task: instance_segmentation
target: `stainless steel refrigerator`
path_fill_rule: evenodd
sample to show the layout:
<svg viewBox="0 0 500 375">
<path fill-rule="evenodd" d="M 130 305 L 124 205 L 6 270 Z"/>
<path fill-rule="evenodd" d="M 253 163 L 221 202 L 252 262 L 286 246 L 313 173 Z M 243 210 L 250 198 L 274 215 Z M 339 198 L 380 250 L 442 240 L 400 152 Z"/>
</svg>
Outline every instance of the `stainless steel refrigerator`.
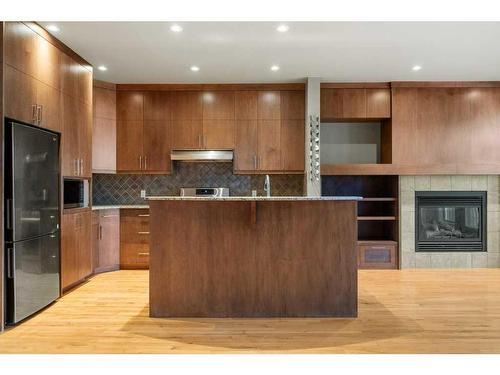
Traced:
<svg viewBox="0 0 500 375">
<path fill-rule="evenodd" d="M 60 219 L 59 134 L 35 127 L 6 120 L 5 133 L 5 154 L 4 207 L 5 245 L 6 324 L 15 324 L 48 305 L 60 296 L 60 250 L 59 227 Z"/>
</svg>

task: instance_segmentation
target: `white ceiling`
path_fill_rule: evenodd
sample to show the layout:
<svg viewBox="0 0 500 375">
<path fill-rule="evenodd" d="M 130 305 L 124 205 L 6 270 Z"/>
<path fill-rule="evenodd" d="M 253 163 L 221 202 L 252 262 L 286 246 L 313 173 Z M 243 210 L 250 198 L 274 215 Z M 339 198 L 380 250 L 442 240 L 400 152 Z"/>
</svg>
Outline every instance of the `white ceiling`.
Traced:
<svg viewBox="0 0 500 375">
<path fill-rule="evenodd" d="M 483 23 L 469 22 L 298 22 L 287 23 L 291 28 L 285 33 L 276 32 L 277 22 L 179 22 L 183 29 L 179 34 L 170 31 L 171 22 L 41 22 L 42 26 L 54 23 L 61 28 L 55 35 L 96 67 L 103 64 L 109 68 L 105 73 L 95 69 L 95 78 L 116 83 L 222 83 L 255 82 L 301 82 L 307 76 L 320 77 L 327 82 L 422 80 L 500 80 L 500 22 Z M 274 73 L 269 69 L 275 63 L 282 69 Z M 201 67 L 199 72 L 189 71 L 192 64 Z M 421 65 L 422 69 L 417 72 L 412 71 L 413 65 Z"/>
</svg>

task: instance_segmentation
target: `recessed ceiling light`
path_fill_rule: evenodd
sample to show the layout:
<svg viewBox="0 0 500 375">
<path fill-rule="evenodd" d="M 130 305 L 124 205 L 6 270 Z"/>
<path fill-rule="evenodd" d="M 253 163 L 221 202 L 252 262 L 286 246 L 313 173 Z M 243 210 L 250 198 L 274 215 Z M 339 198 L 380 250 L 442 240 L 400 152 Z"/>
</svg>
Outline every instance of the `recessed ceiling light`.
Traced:
<svg viewBox="0 0 500 375">
<path fill-rule="evenodd" d="M 51 24 L 53 25 L 48 25 L 47 28 L 47 30 L 54 32 L 56 32 L 60 31 L 60 28 L 58 26 Z"/>
<path fill-rule="evenodd" d="M 170 27 L 170 29 L 171 31 L 177 33 L 181 32 L 184 29 L 179 25 L 175 24 Z"/>
<path fill-rule="evenodd" d="M 107 71 L 107 67 L 102 65 L 97 68 L 101 71 Z"/>
<path fill-rule="evenodd" d="M 272 70 L 270 71 L 277 71 L 281 68 L 277 65 L 272 65 L 270 69 Z"/>
<path fill-rule="evenodd" d="M 418 71 L 422 69 L 423 68 L 419 65 L 416 65 L 412 67 L 413 72 L 414 71 Z"/>
<path fill-rule="evenodd" d="M 279 25 L 276 29 L 279 32 L 283 33 L 288 31 L 289 30 L 289 26 L 284 24 Z"/>
<path fill-rule="evenodd" d="M 191 71 L 196 72 L 200 70 L 201 69 L 197 66 L 191 66 L 190 69 Z"/>
</svg>

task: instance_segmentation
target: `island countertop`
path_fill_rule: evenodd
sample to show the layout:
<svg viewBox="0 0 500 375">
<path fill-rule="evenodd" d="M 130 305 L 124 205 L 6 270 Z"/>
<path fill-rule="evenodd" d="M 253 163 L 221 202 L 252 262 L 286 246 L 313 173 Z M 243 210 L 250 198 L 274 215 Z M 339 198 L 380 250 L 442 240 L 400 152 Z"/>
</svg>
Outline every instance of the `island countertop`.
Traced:
<svg viewBox="0 0 500 375">
<path fill-rule="evenodd" d="M 195 197 L 185 196 L 148 196 L 144 199 L 152 201 L 157 200 L 172 200 L 176 201 L 180 200 L 187 201 L 191 200 L 196 201 L 358 201 L 364 199 L 360 196 L 322 196 L 318 197 L 308 196 L 269 196 L 271 197 L 263 196 L 239 196 L 219 197 L 205 196 L 207 197 L 199 196 Z"/>
</svg>

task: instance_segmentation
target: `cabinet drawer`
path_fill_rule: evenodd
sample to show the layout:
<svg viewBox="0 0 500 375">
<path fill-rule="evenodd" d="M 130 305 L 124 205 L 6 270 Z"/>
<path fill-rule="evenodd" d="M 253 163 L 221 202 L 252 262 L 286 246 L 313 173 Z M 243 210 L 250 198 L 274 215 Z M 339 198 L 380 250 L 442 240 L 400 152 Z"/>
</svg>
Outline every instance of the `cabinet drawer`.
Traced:
<svg viewBox="0 0 500 375">
<path fill-rule="evenodd" d="M 138 268 L 148 268 L 149 264 L 149 244 L 150 240 L 149 225 L 149 209 L 124 209 L 120 211 L 120 264 L 121 268 L 129 269 Z"/>
<path fill-rule="evenodd" d="M 390 243 L 374 243 L 370 244 L 358 244 L 358 266 L 361 268 L 379 268 L 383 269 L 392 268 L 397 268 L 397 245 Z"/>
<path fill-rule="evenodd" d="M 145 244 L 140 244 L 122 243 L 120 251 L 120 267 L 125 269 L 142 268 L 147 268 L 149 265 L 149 245 Z"/>
</svg>

